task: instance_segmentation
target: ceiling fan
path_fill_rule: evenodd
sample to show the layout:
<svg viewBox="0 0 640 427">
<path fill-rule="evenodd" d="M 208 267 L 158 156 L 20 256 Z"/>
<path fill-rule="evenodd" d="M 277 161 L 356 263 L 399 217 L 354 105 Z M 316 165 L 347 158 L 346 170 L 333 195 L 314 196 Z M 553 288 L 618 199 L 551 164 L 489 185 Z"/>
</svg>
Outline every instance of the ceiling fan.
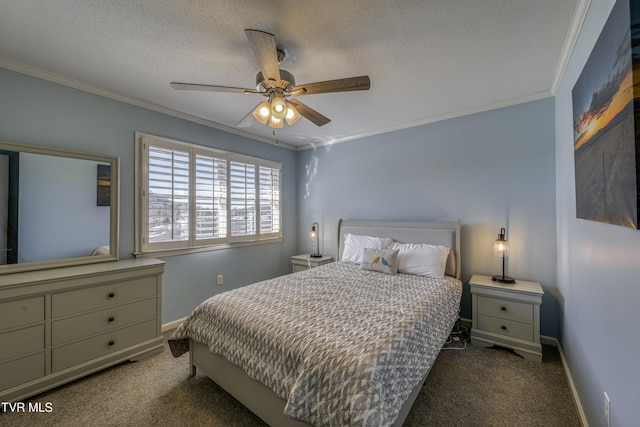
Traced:
<svg viewBox="0 0 640 427">
<path fill-rule="evenodd" d="M 247 127 L 251 125 L 254 118 L 263 124 L 269 123 L 270 128 L 282 128 L 285 120 L 290 126 L 302 116 L 320 127 L 330 122 L 328 118 L 296 99 L 287 99 L 290 97 L 326 93 L 365 90 L 370 89 L 370 80 L 368 76 L 352 77 L 300 85 L 296 85 L 294 76 L 287 71 L 279 68 L 279 64 L 284 58 L 284 51 L 277 49 L 274 35 L 260 30 L 245 29 L 245 33 L 261 70 L 256 76 L 257 89 L 252 89 L 214 85 L 174 82 L 170 83 L 171 87 L 178 90 L 209 91 L 254 94 L 265 96 L 268 100 L 261 103 L 236 124 L 237 127 Z"/>
</svg>

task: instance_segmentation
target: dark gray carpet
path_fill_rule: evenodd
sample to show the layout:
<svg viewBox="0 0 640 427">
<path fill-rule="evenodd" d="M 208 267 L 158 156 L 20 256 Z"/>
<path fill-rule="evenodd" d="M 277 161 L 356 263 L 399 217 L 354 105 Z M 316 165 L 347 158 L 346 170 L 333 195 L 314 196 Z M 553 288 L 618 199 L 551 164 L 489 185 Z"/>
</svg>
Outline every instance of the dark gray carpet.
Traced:
<svg viewBox="0 0 640 427">
<path fill-rule="evenodd" d="M 188 377 L 188 355 L 174 360 L 166 346 L 164 353 L 136 363 L 124 363 L 29 399 L 53 410 L 48 413 L 0 413 L 0 426 L 165 426 L 192 425 L 231 427 L 264 426 L 265 424 L 205 376 L 199 374 L 193 378 Z M 441 352 L 406 422 L 406 426 L 581 426 L 557 349 L 545 346 L 543 364 L 527 361 L 504 349 L 486 349 L 467 345 L 464 350 L 450 350 Z"/>
</svg>

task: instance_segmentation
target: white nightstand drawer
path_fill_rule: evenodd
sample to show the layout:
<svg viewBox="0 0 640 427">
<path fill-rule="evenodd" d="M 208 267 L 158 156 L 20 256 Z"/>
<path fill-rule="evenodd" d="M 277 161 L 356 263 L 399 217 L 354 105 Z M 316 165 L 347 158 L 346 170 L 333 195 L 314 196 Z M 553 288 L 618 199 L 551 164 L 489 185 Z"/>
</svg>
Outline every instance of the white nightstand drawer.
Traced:
<svg viewBox="0 0 640 427">
<path fill-rule="evenodd" d="M 52 324 L 52 345 L 58 345 L 70 341 L 94 334 L 98 334 L 144 320 L 155 319 L 157 316 L 156 310 L 157 302 L 156 298 L 150 299 L 115 307 L 86 314 L 55 321 Z"/>
<path fill-rule="evenodd" d="M 138 343 L 158 337 L 156 332 L 157 324 L 155 319 L 149 321 L 112 332 L 101 335 L 71 344 L 53 349 L 52 354 L 52 372 L 57 372 L 123 349 Z"/>
<path fill-rule="evenodd" d="M 534 310 L 532 304 L 503 300 L 495 298 L 489 298 L 481 296 L 478 296 L 477 309 L 479 314 L 486 314 L 499 317 L 527 322 L 533 322 L 533 316 Z"/>
<path fill-rule="evenodd" d="M 478 329 L 509 337 L 527 341 L 533 341 L 533 324 L 525 323 L 486 315 L 478 314 Z"/>
<path fill-rule="evenodd" d="M 2 303 L 0 305 L 0 329 L 8 329 L 41 321 L 44 321 L 45 314 L 44 311 L 44 297 L 39 297 L 24 299 Z"/>
<path fill-rule="evenodd" d="M 136 280 L 110 284 L 67 292 L 57 293 L 52 296 L 52 317 L 55 318 L 108 307 L 147 297 L 151 297 L 156 295 L 156 284 L 157 282 L 155 277 L 149 277 Z"/>
</svg>

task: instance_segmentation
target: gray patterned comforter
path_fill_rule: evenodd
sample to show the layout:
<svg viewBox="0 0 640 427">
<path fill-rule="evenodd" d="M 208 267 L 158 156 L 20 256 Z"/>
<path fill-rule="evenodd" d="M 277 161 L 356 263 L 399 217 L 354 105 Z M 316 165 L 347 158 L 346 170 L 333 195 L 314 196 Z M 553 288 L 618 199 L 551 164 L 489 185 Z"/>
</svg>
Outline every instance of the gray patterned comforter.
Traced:
<svg viewBox="0 0 640 427">
<path fill-rule="evenodd" d="M 387 426 L 393 424 L 410 393 L 432 366 L 458 315 L 462 285 L 456 278 L 435 279 L 405 274 L 391 275 L 373 271 L 360 270 L 358 265 L 336 262 L 305 271 L 272 279 L 217 295 L 201 303 L 174 333 L 170 342 L 173 355 L 177 357 L 186 350 L 178 344 L 188 338 L 207 344 L 210 350 L 243 369 L 251 377 L 265 384 L 286 402 L 285 415 L 319 426 Z"/>
</svg>

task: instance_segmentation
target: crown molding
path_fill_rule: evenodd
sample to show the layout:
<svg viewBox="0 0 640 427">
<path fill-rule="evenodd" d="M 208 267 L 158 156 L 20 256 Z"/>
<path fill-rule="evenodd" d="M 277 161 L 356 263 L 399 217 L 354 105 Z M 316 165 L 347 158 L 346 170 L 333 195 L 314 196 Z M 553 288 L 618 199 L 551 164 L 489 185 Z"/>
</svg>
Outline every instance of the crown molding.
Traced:
<svg viewBox="0 0 640 427">
<path fill-rule="evenodd" d="M 563 77 L 578 39 L 581 30 L 592 0 L 578 0 L 578 1 L 572 21 L 564 42 L 562 51 L 556 69 L 550 90 L 553 96 L 555 96 Z"/>
<path fill-rule="evenodd" d="M 179 112 L 175 110 L 163 107 L 115 92 L 74 79 L 4 59 L 0 58 L 0 67 L 12 71 L 27 75 L 83 91 L 138 107 L 157 112 L 181 119 L 254 140 L 266 143 L 287 149 L 295 151 L 296 147 L 289 144 L 253 135 L 234 128 L 188 114 Z"/>
</svg>

